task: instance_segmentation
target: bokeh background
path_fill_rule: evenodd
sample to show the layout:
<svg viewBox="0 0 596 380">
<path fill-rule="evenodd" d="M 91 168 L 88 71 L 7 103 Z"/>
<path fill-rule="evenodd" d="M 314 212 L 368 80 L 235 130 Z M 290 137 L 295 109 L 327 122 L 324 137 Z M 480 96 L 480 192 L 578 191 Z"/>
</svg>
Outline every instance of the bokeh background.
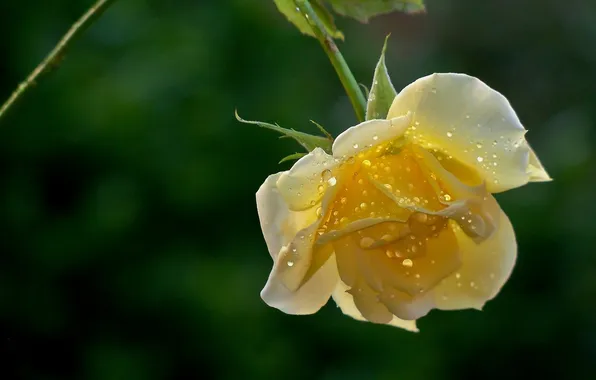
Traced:
<svg viewBox="0 0 596 380">
<path fill-rule="evenodd" d="M 342 315 L 332 302 L 314 316 L 292 317 L 266 306 L 258 296 L 272 265 L 258 225 L 254 193 L 267 175 L 289 167 L 277 161 L 300 148 L 268 131 L 236 122 L 233 115 L 235 107 L 244 118 L 277 122 L 286 127 L 315 132 L 309 120 L 317 120 L 336 135 L 356 121 L 337 78 L 315 40 L 301 35 L 276 10 L 272 1 L 119 0 L 75 45 L 53 74 L 41 82 L 0 124 L 0 379 L 156 380 L 161 379 L 527 379 L 596 379 L 596 174 L 594 169 L 596 137 L 596 2 L 583 0 L 427 0 L 428 15 L 377 17 L 368 26 L 340 17 L 337 21 L 348 39 L 339 45 L 359 81 L 369 84 L 385 35 L 391 33 L 387 61 L 397 89 L 431 72 L 463 72 L 477 76 L 507 96 L 530 132 L 527 137 L 556 181 L 532 185 L 496 196 L 514 224 L 519 241 L 519 260 L 509 284 L 483 311 L 433 312 L 419 322 L 420 334 L 356 321 Z M 0 97 L 5 99 L 92 1 L 29 0 L 0 2 Z"/>
</svg>

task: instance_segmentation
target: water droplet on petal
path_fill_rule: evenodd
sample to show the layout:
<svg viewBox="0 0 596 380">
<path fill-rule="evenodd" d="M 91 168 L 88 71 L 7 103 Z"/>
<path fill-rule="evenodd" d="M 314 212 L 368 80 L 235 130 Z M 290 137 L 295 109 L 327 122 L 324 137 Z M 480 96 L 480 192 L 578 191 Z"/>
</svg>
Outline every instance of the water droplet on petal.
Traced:
<svg viewBox="0 0 596 380">
<path fill-rule="evenodd" d="M 410 259 L 405 259 L 402 261 L 402 265 L 406 267 L 412 267 L 413 265 L 413 261 Z"/>
</svg>

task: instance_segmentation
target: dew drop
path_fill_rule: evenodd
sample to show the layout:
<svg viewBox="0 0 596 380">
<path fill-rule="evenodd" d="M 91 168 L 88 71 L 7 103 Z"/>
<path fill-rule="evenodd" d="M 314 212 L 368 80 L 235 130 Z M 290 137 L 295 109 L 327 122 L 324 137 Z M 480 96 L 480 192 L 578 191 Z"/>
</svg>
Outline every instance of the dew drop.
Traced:
<svg viewBox="0 0 596 380">
<path fill-rule="evenodd" d="M 347 203 L 347 199 L 346 197 L 342 197 L 340 200 L 341 204 L 345 204 L 344 205 Z"/>
<path fill-rule="evenodd" d="M 316 213 L 317 217 L 321 217 L 323 213 L 322 212 L 322 207 L 318 207 L 316 210 Z"/>
<path fill-rule="evenodd" d="M 478 162 L 483 162 L 484 159 L 482 158 L 484 157 L 478 156 L 477 159 Z"/>
<path fill-rule="evenodd" d="M 413 261 L 410 259 L 405 259 L 402 261 L 402 265 L 406 267 L 412 267 L 413 265 Z"/>
<path fill-rule="evenodd" d="M 369 167 L 371 166 L 371 162 L 369 160 L 366 160 L 362 161 L 362 164 L 365 166 Z"/>
<path fill-rule="evenodd" d="M 391 191 L 392 190 L 392 186 L 389 184 L 384 184 L 384 187 L 387 189 Z"/>
<path fill-rule="evenodd" d="M 322 171 L 321 175 L 324 181 L 326 181 L 330 179 L 332 174 L 330 170 L 326 169 L 327 170 Z"/>
<path fill-rule="evenodd" d="M 374 244 L 375 240 L 369 237 L 364 237 L 360 240 L 360 244 L 361 248 L 369 248 Z"/>
<path fill-rule="evenodd" d="M 376 135 L 374 135 L 373 138 L 373 140 L 376 140 L 374 141 L 378 140 L 378 136 Z"/>
<path fill-rule="evenodd" d="M 357 144 L 353 144 L 353 148 L 356 149 L 358 149 L 359 145 Z"/>
<path fill-rule="evenodd" d="M 363 210 L 366 210 L 368 206 L 367 204 L 363 202 L 363 203 L 360 204 L 360 208 Z"/>
<path fill-rule="evenodd" d="M 318 188 L 319 193 L 323 193 L 324 191 L 324 187 L 323 185 L 319 185 Z"/>
<path fill-rule="evenodd" d="M 289 267 L 293 267 L 294 263 L 293 261 L 288 261 L 287 264 Z"/>
<path fill-rule="evenodd" d="M 448 132 L 446 133 L 447 137 L 451 138 L 453 135 L 453 133 L 452 132 Z"/>
<path fill-rule="evenodd" d="M 330 186 L 332 187 L 336 185 L 337 181 L 335 177 L 331 177 L 327 182 L 329 185 Z"/>
<path fill-rule="evenodd" d="M 382 236 L 381 239 L 382 240 L 386 242 L 391 242 L 393 240 L 393 236 L 388 234 L 386 234 Z"/>
</svg>

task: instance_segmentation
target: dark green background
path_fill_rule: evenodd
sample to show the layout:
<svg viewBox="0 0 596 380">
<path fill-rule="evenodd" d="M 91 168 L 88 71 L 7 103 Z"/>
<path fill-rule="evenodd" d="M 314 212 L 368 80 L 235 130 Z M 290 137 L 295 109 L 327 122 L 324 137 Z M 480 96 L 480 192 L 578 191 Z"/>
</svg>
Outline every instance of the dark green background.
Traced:
<svg viewBox="0 0 596 380">
<path fill-rule="evenodd" d="M 342 315 L 332 302 L 314 316 L 291 317 L 266 306 L 258 296 L 272 265 L 258 225 L 254 194 L 267 175 L 290 166 L 276 164 L 281 157 L 299 150 L 298 146 L 267 131 L 237 123 L 232 115 L 236 106 L 244 118 L 278 122 L 283 126 L 315 132 L 308 119 L 315 119 L 336 134 L 356 122 L 339 82 L 315 40 L 301 35 L 277 13 L 272 1 L 120 0 L 80 39 L 59 67 L 0 122 L 0 362 L 0 379 L 156 380 L 161 379 L 512 379 L 517 378 L 596 379 L 596 182 L 595 178 L 596 66 L 596 2 L 585 0 L 427 0 L 428 15 L 411 17 L 399 14 L 375 18 L 368 26 L 343 18 L 337 19 L 348 40 L 339 45 L 359 81 L 369 83 L 385 35 L 391 32 L 387 62 L 397 89 L 431 72 L 463 72 L 477 76 L 507 96 L 530 132 L 527 136 L 555 181 L 531 185 L 497 196 L 515 226 L 519 242 L 519 260 L 510 281 L 484 311 L 434 312 L 420 321 L 418 335 L 389 327 L 358 322 Z M 0 2 L 0 96 L 5 99 L 92 1 L 25 0 Z"/>
</svg>

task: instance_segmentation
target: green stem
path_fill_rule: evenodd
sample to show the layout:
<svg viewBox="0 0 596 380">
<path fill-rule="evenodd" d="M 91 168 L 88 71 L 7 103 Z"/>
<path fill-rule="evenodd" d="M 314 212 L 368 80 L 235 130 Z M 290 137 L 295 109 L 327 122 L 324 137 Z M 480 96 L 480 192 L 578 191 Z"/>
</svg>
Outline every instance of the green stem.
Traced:
<svg viewBox="0 0 596 380">
<path fill-rule="evenodd" d="M 322 47 L 332 64 L 350 100 L 359 121 L 362 122 L 365 118 L 366 100 L 357 82 L 347 64 L 336 45 L 333 39 L 327 32 L 318 16 L 310 4 L 308 0 L 295 0 L 295 4 L 300 11 L 307 19 Z"/>
<path fill-rule="evenodd" d="M 10 97 L 0 108 L 0 120 L 4 117 L 6 113 L 30 88 L 34 86 L 39 79 L 57 65 L 67 50 L 71 43 L 109 7 L 114 0 L 98 0 L 84 15 L 75 22 L 50 53 L 44 59 L 17 88 Z"/>
</svg>

